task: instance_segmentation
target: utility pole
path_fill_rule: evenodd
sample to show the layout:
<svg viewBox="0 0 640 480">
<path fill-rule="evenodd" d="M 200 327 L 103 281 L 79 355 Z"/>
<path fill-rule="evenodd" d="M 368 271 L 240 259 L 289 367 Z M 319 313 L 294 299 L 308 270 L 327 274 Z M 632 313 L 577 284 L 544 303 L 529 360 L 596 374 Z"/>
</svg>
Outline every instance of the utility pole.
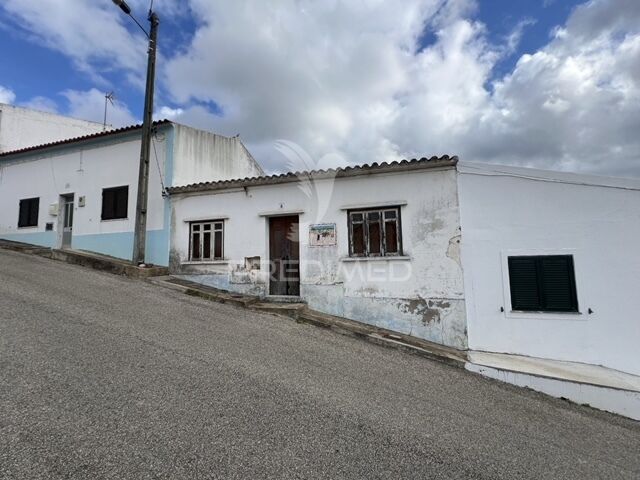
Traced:
<svg viewBox="0 0 640 480">
<path fill-rule="evenodd" d="M 159 19 L 155 12 L 149 11 L 149 19 L 151 26 L 149 36 L 148 61 L 143 122 L 140 157 L 137 198 L 134 236 L 133 263 L 137 265 L 145 263 L 146 234 L 147 216 L 148 190 L 150 146 L 152 138 L 153 107 L 157 36 Z"/>
<path fill-rule="evenodd" d="M 125 14 L 129 15 L 149 39 L 147 72 L 141 143 L 137 196 L 132 260 L 135 265 L 145 264 L 146 233 L 148 192 L 149 162 L 152 131 L 156 55 L 157 45 L 157 33 L 159 22 L 159 18 L 153 10 L 153 0 L 148 14 L 148 19 L 150 23 L 150 29 L 148 33 L 131 13 L 131 9 L 125 0 L 112 0 Z"/>
</svg>

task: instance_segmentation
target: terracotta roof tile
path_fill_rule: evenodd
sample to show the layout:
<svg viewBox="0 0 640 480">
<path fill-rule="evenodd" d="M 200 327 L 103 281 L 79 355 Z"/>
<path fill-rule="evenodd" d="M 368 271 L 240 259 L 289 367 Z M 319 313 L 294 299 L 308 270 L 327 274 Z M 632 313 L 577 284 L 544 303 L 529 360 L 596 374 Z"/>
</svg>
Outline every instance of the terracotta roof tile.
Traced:
<svg viewBox="0 0 640 480">
<path fill-rule="evenodd" d="M 174 186 L 167 189 L 168 193 L 172 194 L 219 190 L 293 182 L 299 179 L 307 179 L 336 178 L 368 174 L 415 170 L 429 168 L 455 166 L 458 161 L 458 156 L 444 156 L 397 161 L 367 164 L 331 169 L 289 172 L 278 174 L 208 182 L 195 183 L 182 186 Z"/>
</svg>

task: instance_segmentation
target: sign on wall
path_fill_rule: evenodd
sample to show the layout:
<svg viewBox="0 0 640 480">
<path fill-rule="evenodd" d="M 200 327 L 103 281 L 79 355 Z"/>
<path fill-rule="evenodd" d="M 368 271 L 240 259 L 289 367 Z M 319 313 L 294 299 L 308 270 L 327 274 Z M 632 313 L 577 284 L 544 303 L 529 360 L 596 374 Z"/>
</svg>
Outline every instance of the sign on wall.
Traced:
<svg viewBox="0 0 640 480">
<path fill-rule="evenodd" d="M 326 223 L 322 224 L 309 225 L 309 246 L 331 246 L 336 245 L 336 223 Z"/>
</svg>

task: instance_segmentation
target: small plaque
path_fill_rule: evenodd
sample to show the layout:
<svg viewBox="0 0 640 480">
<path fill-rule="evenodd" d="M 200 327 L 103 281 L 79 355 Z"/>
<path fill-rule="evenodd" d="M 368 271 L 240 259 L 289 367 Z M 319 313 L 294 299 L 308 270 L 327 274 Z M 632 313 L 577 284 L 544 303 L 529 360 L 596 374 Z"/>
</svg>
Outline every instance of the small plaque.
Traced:
<svg viewBox="0 0 640 480">
<path fill-rule="evenodd" d="M 309 246 L 331 246 L 336 245 L 336 223 L 326 223 L 322 224 L 309 225 Z"/>
</svg>

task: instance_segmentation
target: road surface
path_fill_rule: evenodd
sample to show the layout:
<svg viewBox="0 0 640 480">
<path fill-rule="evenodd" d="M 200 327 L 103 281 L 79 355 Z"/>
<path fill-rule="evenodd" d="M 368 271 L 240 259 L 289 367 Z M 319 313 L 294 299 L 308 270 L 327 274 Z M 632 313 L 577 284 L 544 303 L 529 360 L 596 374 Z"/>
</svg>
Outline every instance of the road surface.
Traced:
<svg viewBox="0 0 640 480">
<path fill-rule="evenodd" d="M 222 479 L 355 478 L 592 479 L 640 479 L 640 423 L 496 382 L 449 366 L 286 319 L 213 303 L 142 282 L 27 255 L 0 250 L 0 478 L 48 479 L 103 478 L 218 478 Z"/>
</svg>

